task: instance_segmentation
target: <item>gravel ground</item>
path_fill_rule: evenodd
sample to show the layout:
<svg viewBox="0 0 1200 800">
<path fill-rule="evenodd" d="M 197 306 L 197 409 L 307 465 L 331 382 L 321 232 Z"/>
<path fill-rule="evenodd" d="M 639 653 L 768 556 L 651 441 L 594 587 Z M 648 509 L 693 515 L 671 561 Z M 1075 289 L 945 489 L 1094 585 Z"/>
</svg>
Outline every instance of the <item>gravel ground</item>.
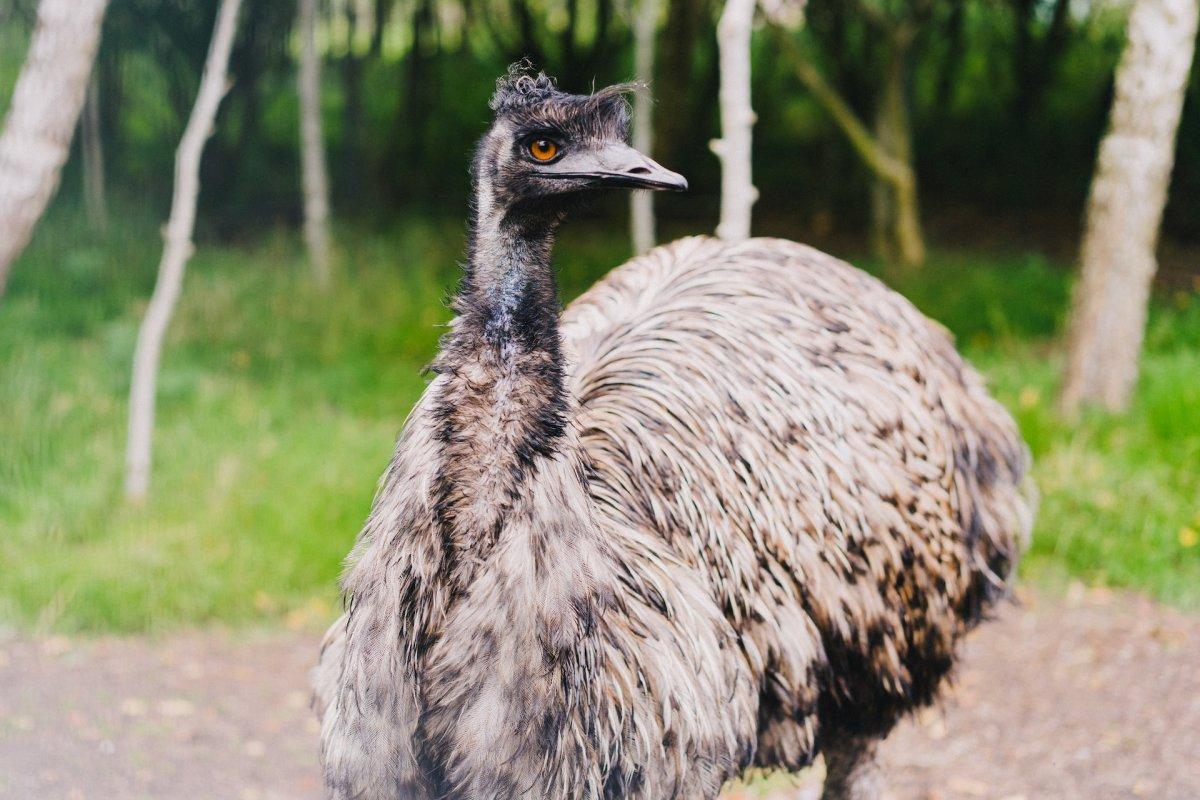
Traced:
<svg viewBox="0 0 1200 800">
<path fill-rule="evenodd" d="M 1049 798 L 1197 800 L 1200 796 L 1200 620 L 1137 597 L 1077 587 L 1061 599 L 1030 596 L 969 639 L 958 683 L 942 705 L 899 727 L 883 748 L 891 798 L 898 800 L 1029 800 Z M 135 638 L 0 640 L 0 798 L 18 800 L 317 800 L 320 796 L 316 765 L 316 725 L 307 708 L 306 672 L 314 656 L 317 641 L 311 634 L 198 632 L 157 640 Z M 816 796 L 820 768 L 798 779 L 774 779 L 731 791 L 731 796 L 794 800 Z"/>
</svg>

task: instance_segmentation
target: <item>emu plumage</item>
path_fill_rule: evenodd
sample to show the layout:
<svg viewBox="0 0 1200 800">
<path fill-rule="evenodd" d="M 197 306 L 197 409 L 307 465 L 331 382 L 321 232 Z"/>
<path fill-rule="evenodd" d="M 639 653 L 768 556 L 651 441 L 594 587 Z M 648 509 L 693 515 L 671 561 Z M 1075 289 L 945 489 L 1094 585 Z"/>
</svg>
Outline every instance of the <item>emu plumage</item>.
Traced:
<svg viewBox="0 0 1200 800">
<path fill-rule="evenodd" d="M 946 332 L 872 277 L 808 247 L 772 238 L 729 243 L 699 236 L 660 247 L 612 272 L 558 317 L 549 247 L 561 214 L 551 202 L 504 200 L 502 184 L 525 118 L 508 119 L 498 102 L 498 119 L 476 158 L 476 215 L 457 315 L 434 367 L 438 374 L 410 415 L 344 580 L 348 611 L 328 633 L 316 677 L 324 769 L 331 796 L 340 800 L 714 798 L 723 783 L 752 765 L 799 769 L 825 751 L 848 784 L 871 746 L 903 713 L 932 699 L 950 669 L 958 640 L 1003 593 L 1034 513 L 1025 478 L 1028 456 L 1011 419 L 955 351 Z M 508 83 L 532 119 L 560 97 L 584 103 L 526 77 Z M 613 132 L 619 139 L 622 114 L 612 106 Z"/>
</svg>

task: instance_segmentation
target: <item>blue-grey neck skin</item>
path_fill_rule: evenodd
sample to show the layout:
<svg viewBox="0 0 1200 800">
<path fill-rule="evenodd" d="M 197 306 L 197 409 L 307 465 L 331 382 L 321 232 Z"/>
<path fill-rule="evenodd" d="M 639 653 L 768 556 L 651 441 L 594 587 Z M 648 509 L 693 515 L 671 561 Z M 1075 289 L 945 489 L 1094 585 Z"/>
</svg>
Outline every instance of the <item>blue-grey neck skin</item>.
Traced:
<svg viewBox="0 0 1200 800">
<path fill-rule="evenodd" d="M 473 166 L 474 186 L 466 267 L 454 309 L 461 315 L 459 340 L 478 337 L 477 345 L 497 346 L 514 345 L 524 352 L 543 350 L 555 360 L 559 359 L 557 287 L 552 266 L 552 251 L 557 228 L 565 214 L 566 198 L 556 198 L 559 209 L 552 208 L 552 200 L 527 200 L 514 193 L 504 181 L 504 170 L 513 157 L 506 145 L 511 135 L 503 123 L 498 123 L 480 143 Z"/>
<path fill-rule="evenodd" d="M 502 532 L 517 501 L 534 491 L 537 479 L 582 482 L 583 469 L 549 470 L 548 459 L 570 462 L 567 426 L 572 407 L 564 382 L 557 288 L 551 260 L 555 231 L 571 209 L 603 181 L 584 176 L 584 167 L 599 169 L 597 156 L 607 144 L 623 143 L 628 127 L 628 111 L 621 93 L 607 90 L 587 97 L 559 92 L 546 76 L 511 75 L 501 83 L 492 102 L 495 120 L 480 142 L 472 165 L 473 195 L 467 257 L 461 284 L 453 305 L 457 316 L 434 365 L 441 377 L 436 410 L 440 448 L 436 504 L 449 551 L 461 554 L 464 561 L 482 561 Z M 543 164 L 533 158 L 528 145 L 539 136 L 559 144 L 561 156 Z M 553 166 L 575 162 L 583 172 L 551 175 Z"/>
<path fill-rule="evenodd" d="M 535 774 L 527 768 L 489 763 L 500 752 L 519 752 L 523 758 L 540 764 L 548 741 L 554 748 L 565 727 L 559 722 L 548 729 L 527 720 L 560 720 L 570 706 L 569 687 L 587 682 L 575 676 L 577 662 L 594 663 L 597 656 L 577 657 L 609 590 L 597 580 L 577 580 L 603 564 L 598 537 L 589 519 L 584 472 L 567 425 L 570 413 L 561 358 L 558 303 L 551 258 L 555 230 L 562 219 L 562 198 L 537 197 L 504 171 L 515 154 L 514 139 L 501 120 L 482 141 L 474 165 L 475 189 L 466 266 L 455 303 L 456 319 L 436 363 L 440 377 L 433 412 L 436 467 L 429 484 L 446 592 L 454 598 L 447 625 L 471 628 L 471 649 L 453 658 L 451 689 L 423 711 L 431 756 L 424 769 L 434 797 L 515 797 L 514 774 Z M 503 682 L 509 702 L 492 706 L 497 652 L 510 653 Z M 463 737 L 462 717 L 480 721 L 470 726 L 473 745 L 460 751 L 452 750 Z M 475 620 L 504 619 L 513 622 L 493 629 Z M 545 596 L 569 598 L 549 611 Z M 532 564 L 553 565 L 535 577 Z M 505 558 L 513 552 L 529 552 L 529 559 Z"/>
<path fill-rule="evenodd" d="M 559 308 L 551 260 L 554 232 L 563 215 L 544 200 L 531 201 L 506 190 L 501 176 L 507 158 L 511 158 L 511 140 L 499 122 L 482 142 L 474 163 L 475 191 L 465 270 L 453 307 L 458 316 L 444 339 L 434 369 L 443 376 L 437 411 L 441 466 L 436 490 L 443 528 L 450 549 L 477 558 L 488 551 L 506 520 L 515 499 L 525 494 L 544 460 L 561 452 L 570 407 L 565 391 L 558 318 Z"/>
</svg>

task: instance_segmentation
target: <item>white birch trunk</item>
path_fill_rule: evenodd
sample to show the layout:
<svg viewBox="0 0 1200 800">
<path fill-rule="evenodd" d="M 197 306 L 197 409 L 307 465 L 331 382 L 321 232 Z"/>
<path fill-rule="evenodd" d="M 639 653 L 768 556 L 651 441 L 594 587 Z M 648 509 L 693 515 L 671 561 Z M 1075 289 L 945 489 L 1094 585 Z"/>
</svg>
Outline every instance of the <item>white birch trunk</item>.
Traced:
<svg viewBox="0 0 1200 800">
<path fill-rule="evenodd" d="M 107 230 L 108 214 L 106 192 L 105 170 L 101 129 L 99 87 L 98 82 L 94 76 L 89 83 L 80 126 L 83 190 L 86 212 L 89 224 L 94 231 L 102 233 Z"/>
<path fill-rule="evenodd" d="M 165 243 L 154 291 L 139 330 L 134 358 L 130 393 L 125 486 L 127 498 L 136 501 L 143 501 L 148 491 L 155 412 L 156 381 L 164 337 L 181 289 L 187 262 L 194 249 L 192 241 L 199 188 L 199 168 L 204 145 L 211 134 L 219 105 L 228 88 L 226 74 L 241 0 L 222 0 L 197 97 L 176 154 L 173 197 L 169 219 L 164 229 Z"/>
<path fill-rule="evenodd" d="M 315 36 L 317 0 L 299 0 L 298 18 L 301 40 L 301 59 L 298 81 L 300 111 L 302 179 L 304 195 L 304 231 L 307 248 L 317 282 L 323 286 L 328 285 L 330 278 L 329 191 L 322 128 L 320 98 L 320 63 L 316 48 Z"/>
<path fill-rule="evenodd" d="M 1084 404 L 1096 403 L 1116 412 L 1127 407 L 1135 384 L 1152 280 L 1157 267 L 1155 251 L 1174 158 L 1175 141 L 1193 54 L 1198 15 L 1197 0 L 1136 0 L 1129 17 L 1126 44 L 1117 71 L 1110 127 L 1101 145 L 1089 198 L 1081 254 L 1081 278 L 1075 292 L 1069 335 L 1069 348 L 1061 403 L 1071 413 Z"/>
<path fill-rule="evenodd" d="M 654 70 L 655 37 L 659 12 L 659 0 L 639 0 L 635 15 L 633 29 L 635 49 L 635 74 L 638 81 L 644 84 L 634 98 L 633 144 L 636 149 L 652 157 L 653 143 L 652 111 L 653 97 L 651 92 Z M 635 254 L 645 253 L 656 244 L 654 204 L 654 194 L 648 191 L 636 191 L 631 194 L 631 237 Z"/>
<path fill-rule="evenodd" d="M 62 166 L 68 157 L 71 140 L 82 108 L 99 39 L 107 0 L 40 0 L 36 25 L 0 136 L 0 296 L 4 291 L 11 266 L 28 242 L 37 223 L 57 187 Z"/>
<path fill-rule="evenodd" d="M 721 206 L 717 237 L 728 240 L 741 240 L 749 237 L 751 226 L 751 210 L 758 194 L 752 183 L 751 157 L 752 153 L 752 127 L 756 119 L 751 106 L 751 37 L 755 0 L 727 0 L 717 27 L 720 73 L 719 100 L 722 138 L 711 143 L 711 147 L 722 162 Z"/>
</svg>

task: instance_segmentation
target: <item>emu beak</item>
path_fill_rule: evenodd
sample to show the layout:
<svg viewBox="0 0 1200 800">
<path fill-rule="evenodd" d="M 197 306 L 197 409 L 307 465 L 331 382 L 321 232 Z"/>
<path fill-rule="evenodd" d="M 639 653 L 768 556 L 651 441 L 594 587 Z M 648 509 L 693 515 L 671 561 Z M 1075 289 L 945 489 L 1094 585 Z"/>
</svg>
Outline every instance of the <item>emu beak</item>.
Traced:
<svg viewBox="0 0 1200 800">
<path fill-rule="evenodd" d="M 586 180 L 596 185 L 640 189 L 686 191 L 689 183 L 683 176 L 668 170 L 630 146 L 617 142 L 609 142 L 592 149 L 575 153 L 569 153 L 555 163 L 539 169 L 539 176 L 546 178 L 577 179 Z"/>
</svg>

